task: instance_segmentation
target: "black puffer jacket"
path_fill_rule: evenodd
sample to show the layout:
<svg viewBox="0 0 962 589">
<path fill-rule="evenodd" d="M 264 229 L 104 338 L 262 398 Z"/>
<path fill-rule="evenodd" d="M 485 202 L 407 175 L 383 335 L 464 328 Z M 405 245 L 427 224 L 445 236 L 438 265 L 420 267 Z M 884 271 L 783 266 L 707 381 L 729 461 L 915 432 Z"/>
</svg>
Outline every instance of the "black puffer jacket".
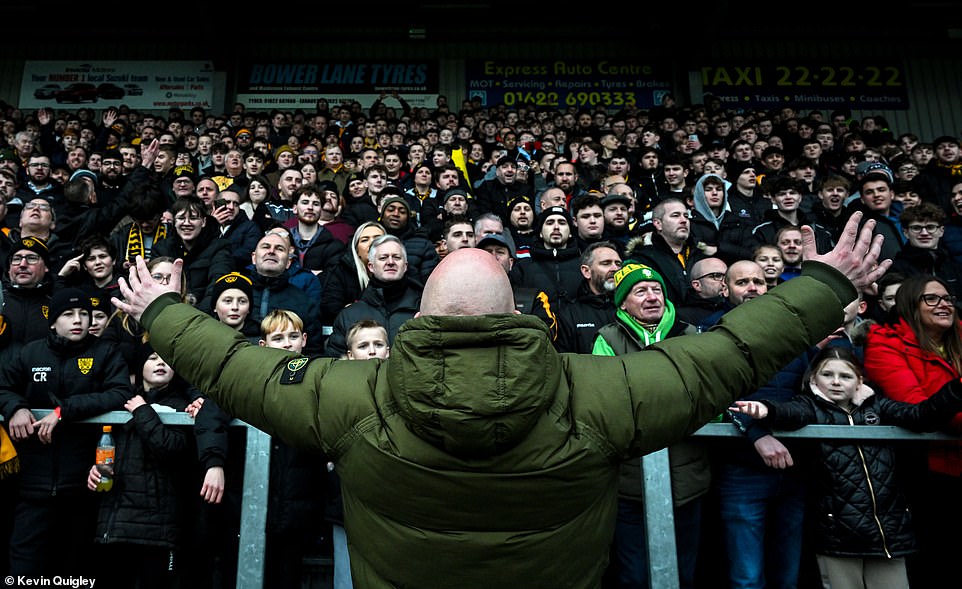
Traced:
<svg viewBox="0 0 962 589">
<path fill-rule="evenodd" d="M 54 286 L 53 277 L 49 274 L 37 287 L 21 287 L 13 286 L 5 276 L 2 282 L 4 297 L 3 313 L 7 321 L 9 341 L 20 344 L 35 340 L 44 340 L 49 332 L 49 323 L 46 316 Z"/>
<path fill-rule="evenodd" d="M 389 345 L 402 325 L 419 311 L 423 285 L 406 275 L 400 282 L 386 284 L 373 279 L 362 292 L 358 301 L 340 311 L 334 321 L 332 334 L 325 343 L 325 357 L 342 357 L 347 351 L 347 333 L 355 322 L 366 319 L 375 320 L 386 328 Z"/>
<path fill-rule="evenodd" d="M 53 431 L 51 444 L 42 443 L 35 435 L 16 444 L 21 466 L 20 490 L 24 495 L 32 497 L 47 497 L 65 492 L 86 492 L 87 472 L 95 458 L 95 451 L 101 429 L 95 425 L 75 423 L 80 419 L 96 416 L 108 411 L 121 410 L 132 393 L 126 362 L 113 346 L 93 336 L 88 336 L 79 342 L 69 342 L 51 331 L 47 338 L 29 342 L 5 355 L 0 371 L 0 411 L 7 422 L 20 409 L 53 409 L 61 406 L 61 421 Z"/>
<path fill-rule="evenodd" d="M 584 278 L 581 272 L 581 255 L 575 239 L 571 239 L 564 248 L 546 248 L 540 240 L 530 247 L 530 257 L 517 260 L 509 275 L 513 286 L 540 290 L 545 292 L 560 306 L 574 299 Z"/>
<path fill-rule="evenodd" d="M 126 543 L 161 546 L 171 548 L 178 546 L 182 538 L 185 510 L 194 488 L 188 487 L 193 469 L 184 467 L 195 463 L 193 434 L 188 427 L 164 425 L 152 403 L 182 412 L 191 400 L 183 387 L 170 385 L 163 389 L 137 392 L 149 403 L 133 410 L 131 422 L 115 427 L 113 435 L 116 443 L 115 479 L 112 491 L 101 494 L 102 499 L 97 526 L 97 541 L 101 543 Z"/>
<path fill-rule="evenodd" d="M 547 323 L 555 347 L 559 352 L 591 354 L 598 329 L 616 320 L 616 310 L 611 293 L 596 294 L 591 291 L 588 285 L 588 281 L 584 280 L 578 291 L 577 298 L 558 309 L 553 309 L 549 297 L 540 292 L 530 312 Z"/>
<path fill-rule="evenodd" d="M 891 444 L 859 440 L 824 440 L 815 446 L 816 459 L 805 461 L 812 469 L 811 486 L 814 548 L 818 554 L 845 557 L 902 557 L 917 550 L 909 508 L 901 489 L 904 485 L 895 468 L 896 450 Z M 917 404 L 903 403 L 875 394 L 870 387 L 863 386 L 856 399 L 857 404 L 850 413 L 809 388 L 789 401 L 775 404 L 766 402 L 771 412 L 764 421 L 776 429 L 796 429 L 809 424 L 836 425 L 893 425 L 916 431 L 932 431 L 947 425 L 952 416 L 962 409 L 962 384 L 954 380 L 929 399 Z"/>
<path fill-rule="evenodd" d="M 323 274 L 323 296 L 320 303 L 320 314 L 322 324 L 326 326 L 332 325 L 337 315 L 345 306 L 354 302 L 358 299 L 362 291 L 352 251 L 349 247 L 339 257 L 337 263 Z"/>
</svg>

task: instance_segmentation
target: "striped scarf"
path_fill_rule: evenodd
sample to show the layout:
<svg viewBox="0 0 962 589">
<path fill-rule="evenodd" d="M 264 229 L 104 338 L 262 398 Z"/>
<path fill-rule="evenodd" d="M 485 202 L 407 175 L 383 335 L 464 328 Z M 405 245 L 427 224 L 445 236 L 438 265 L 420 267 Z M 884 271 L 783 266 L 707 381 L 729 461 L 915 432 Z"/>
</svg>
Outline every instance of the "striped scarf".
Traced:
<svg viewBox="0 0 962 589">
<path fill-rule="evenodd" d="M 958 163 L 948 164 L 941 162 L 936 162 L 937 167 L 948 171 L 951 176 L 962 176 L 962 162 Z"/>
<path fill-rule="evenodd" d="M 128 233 L 126 249 L 126 259 L 133 262 L 138 255 L 145 259 L 149 259 L 149 252 L 147 252 L 142 232 L 138 223 L 132 223 Z M 159 223 L 155 231 L 152 244 L 154 244 L 167 237 L 167 226 L 163 223 Z"/>
</svg>

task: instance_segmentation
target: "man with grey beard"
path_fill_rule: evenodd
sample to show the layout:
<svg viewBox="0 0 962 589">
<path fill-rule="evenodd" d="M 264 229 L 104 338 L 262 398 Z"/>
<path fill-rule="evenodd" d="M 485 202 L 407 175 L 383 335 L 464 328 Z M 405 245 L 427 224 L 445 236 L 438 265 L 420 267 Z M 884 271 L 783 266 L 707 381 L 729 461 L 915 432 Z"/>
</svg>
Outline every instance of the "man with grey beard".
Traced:
<svg viewBox="0 0 962 589">
<path fill-rule="evenodd" d="M 616 245 L 608 241 L 598 241 L 586 247 L 581 256 L 581 270 L 584 280 L 579 288 L 575 299 L 556 309 L 551 307 L 548 296 L 543 292 L 537 295 L 532 313 L 546 321 L 557 351 L 590 354 L 598 329 L 615 320 L 616 308 L 613 301 L 614 275 L 623 263 Z"/>
</svg>

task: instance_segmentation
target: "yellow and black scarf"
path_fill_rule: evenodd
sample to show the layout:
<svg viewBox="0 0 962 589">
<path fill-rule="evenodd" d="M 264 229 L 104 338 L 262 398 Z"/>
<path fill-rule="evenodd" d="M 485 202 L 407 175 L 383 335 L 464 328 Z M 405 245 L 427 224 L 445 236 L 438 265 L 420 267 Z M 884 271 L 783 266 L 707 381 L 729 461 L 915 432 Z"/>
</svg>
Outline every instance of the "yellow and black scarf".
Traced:
<svg viewBox="0 0 962 589">
<path fill-rule="evenodd" d="M 0 426 L 0 479 L 4 478 L 20 471 L 20 465 L 17 452 L 5 428 Z"/>
<path fill-rule="evenodd" d="M 949 175 L 954 176 L 962 176 L 962 163 L 957 163 L 949 164 L 941 162 L 936 162 L 936 166 L 944 170 L 948 171 Z"/>
<path fill-rule="evenodd" d="M 138 255 L 145 259 L 149 258 L 149 252 L 147 252 L 142 232 L 138 223 L 132 223 L 128 233 L 126 249 L 126 259 L 133 262 Z M 159 241 L 167 237 L 167 226 L 163 223 L 159 223 L 155 231 L 152 242 L 154 245 Z"/>
</svg>

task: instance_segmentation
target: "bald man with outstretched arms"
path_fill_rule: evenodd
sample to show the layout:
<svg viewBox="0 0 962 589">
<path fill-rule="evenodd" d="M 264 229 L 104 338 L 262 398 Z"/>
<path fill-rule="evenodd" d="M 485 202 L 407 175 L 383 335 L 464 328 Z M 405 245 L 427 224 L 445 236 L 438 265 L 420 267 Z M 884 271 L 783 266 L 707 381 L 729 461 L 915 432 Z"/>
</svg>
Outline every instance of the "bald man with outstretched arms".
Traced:
<svg viewBox="0 0 962 589">
<path fill-rule="evenodd" d="M 140 259 L 114 303 L 145 325 L 155 349 L 180 374 L 237 418 L 295 446 L 322 450 L 336 462 L 341 477 L 354 584 L 366 588 L 599 587 L 614 526 L 620 462 L 663 448 L 701 427 L 747 391 L 755 390 L 791 359 L 838 328 L 846 304 L 884 273 L 891 261 L 876 263 L 882 242 L 871 237 L 871 221 L 859 232 L 857 215 L 850 220 L 835 250 L 816 256 L 813 232 L 805 228 L 807 260 L 802 275 L 735 309 L 708 333 L 671 339 L 634 354 L 610 357 L 556 353 L 541 320 L 516 313 L 508 277 L 489 253 L 472 247 L 456 251 L 444 259 L 425 284 L 420 313 L 401 327 L 388 360 L 359 362 L 298 357 L 280 350 L 251 346 L 236 332 L 179 301 L 177 280 L 156 284 Z"/>
</svg>

